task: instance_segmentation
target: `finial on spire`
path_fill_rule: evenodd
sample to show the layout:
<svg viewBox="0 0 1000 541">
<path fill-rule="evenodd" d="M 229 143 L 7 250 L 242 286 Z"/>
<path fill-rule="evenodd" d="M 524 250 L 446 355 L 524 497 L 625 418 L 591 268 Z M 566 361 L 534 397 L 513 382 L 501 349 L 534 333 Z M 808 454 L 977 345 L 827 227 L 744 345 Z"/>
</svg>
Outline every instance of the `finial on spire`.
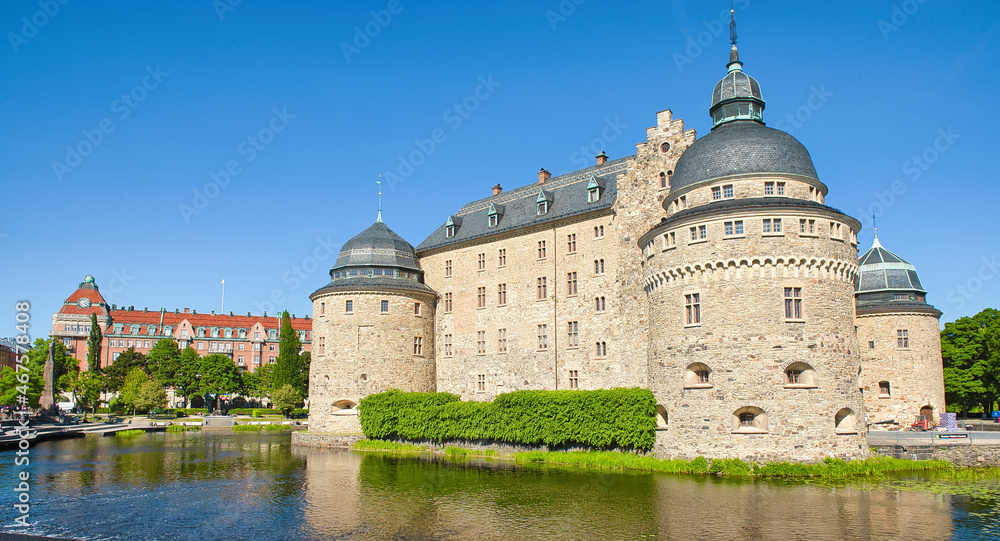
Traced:
<svg viewBox="0 0 1000 541">
<path fill-rule="evenodd" d="M 876 215 L 873 211 L 873 232 L 874 236 L 872 248 L 878 248 L 882 247 L 878 239 L 877 234 L 877 228 L 875 220 L 876 220 Z"/>
<path fill-rule="evenodd" d="M 381 202 L 382 193 L 381 188 L 382 180 L 382 176 L 380 173 L 377 183 L 379 187 L 378 196 L 378 208 L 377 223 L 383 223 L 381 211 L 382 211 Z"/>
<path fill-rule="evenodd" d="M 730 31 L 731 45 L 730 60 L 727 66 L 729 71 L 740 70 L 742 66 L 742 64 L 739 59 L 737 48 L 737 38 L 735 18 L 735 11 L 732 6 L 732 0 L 731 1 L 731 12 Z"/>
</svg>

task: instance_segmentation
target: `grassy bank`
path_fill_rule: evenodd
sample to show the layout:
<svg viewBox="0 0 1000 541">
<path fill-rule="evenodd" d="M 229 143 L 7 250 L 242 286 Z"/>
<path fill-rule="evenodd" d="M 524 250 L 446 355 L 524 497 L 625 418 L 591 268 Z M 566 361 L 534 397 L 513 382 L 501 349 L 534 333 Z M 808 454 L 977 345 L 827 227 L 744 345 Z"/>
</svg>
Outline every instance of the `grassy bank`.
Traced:
<svg viewBox="0 0 1000 541">
<path fill-rule="evenodd" d="M 541 451 L 521 452 L 502 456 L 492 449 L 482 453 L 463 448 L 451 446 L 437 452 L 426 447 L 381 440 L 360 440 L 353 445 L 353 450 L 397 454 L 441 454 L 450 458 L 464 458 L 479 457 L 508 460 L 524 465 L 541 464 L 590 469 L 653 472 L 683 474 L 711 474 L 730 477 L 763 478 L 792 478 L 821 477 L 826 478 L 875 477 L 894 472 L 957 471 L 949 462 L 937 460 L 916 461 L 877 456 L 862 460 L 848 461 L 830 458 L 815 464 L 783 462 L 768 463 L 761 465 L 734 458 L 709 460 L 703 457 L 698 457 L 692 460 L 674 459 L 663 459 L 635 454 L 610 451 L 545 452 Z"/>
</svg>

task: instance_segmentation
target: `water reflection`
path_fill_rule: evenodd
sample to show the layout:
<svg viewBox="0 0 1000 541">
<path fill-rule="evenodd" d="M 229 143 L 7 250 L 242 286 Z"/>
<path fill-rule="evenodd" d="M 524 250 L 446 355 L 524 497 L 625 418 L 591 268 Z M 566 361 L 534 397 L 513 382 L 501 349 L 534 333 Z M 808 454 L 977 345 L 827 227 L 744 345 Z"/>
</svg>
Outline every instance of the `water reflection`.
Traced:
<svg viewBox="0 0 1000 541">
<path fill-rule="evenodd" d="M 506 462 L 424 460 L 319 449 L 291 447 L 287 434 L 182 433 L 150 435 L 133 438 L 91 438 L 41 444 L 32 451 L 33 517 L 39 521 L 33 533 L 97 539 L 401 539 L 483 539 L 731 539 L 735 540 L 836 539 L 986 539 L 997 521 L 996 500 L 967 496 L 954 497 L 906 489 L 907 479 L 875 484 L 760 481 L 736 481 L 712 477 L 588 472 L 543 467 L 517 468 Z M 16 474 L 11 451 L 0 456 L 0 490 L 12 495 Z M 8 528 L 15 517 L 9 506 L 0 506 L 0 518 Z"/>
</svg>

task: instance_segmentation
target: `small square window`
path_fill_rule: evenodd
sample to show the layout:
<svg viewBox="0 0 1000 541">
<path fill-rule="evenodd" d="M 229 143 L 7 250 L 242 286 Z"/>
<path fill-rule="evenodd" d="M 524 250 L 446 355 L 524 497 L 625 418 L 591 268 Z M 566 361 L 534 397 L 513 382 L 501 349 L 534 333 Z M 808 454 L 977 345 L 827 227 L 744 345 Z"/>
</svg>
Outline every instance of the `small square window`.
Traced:
<svg viewBox="0 0 1000 541">
<path fill-rule="evenodd" d="M 346 300 L 345 305 L 345 311 L 348 312 L 353 312 L 353 301 L 351 300 Z"/>
<path fill-rule="evenodd" d="M 384 313 L 388 313 L 389 311 L 389 301 L 387 300 L 382 300 L 381 303 L 381 312 Z"/>
</svg>

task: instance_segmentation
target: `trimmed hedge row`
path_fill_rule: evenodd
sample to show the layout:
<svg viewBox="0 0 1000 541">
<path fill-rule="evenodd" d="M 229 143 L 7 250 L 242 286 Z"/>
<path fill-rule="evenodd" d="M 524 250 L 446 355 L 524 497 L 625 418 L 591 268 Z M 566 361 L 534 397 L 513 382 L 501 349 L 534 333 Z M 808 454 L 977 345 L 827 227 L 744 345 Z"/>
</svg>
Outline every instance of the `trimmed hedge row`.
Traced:
<svg viewBox="0 0 1000 541">
<path fill-rule="evenodd" d="M 362 430 L 368 439 L 446 440 L 487 440 L 534 445 L 543 444 L 556 447 L 581 445 L 601 449 L 620 447 L 643 450 L 651 449 L 655 441 L 655 400 L 650 390 L 636 388 L 617 388 L 608 390 L 582 391 L 518 391 L 500 395 L 492 402 L 462 402 L 457 395 L 446 393 L 407 393 L 394 390 L 364 397 L 358 407 Z"/>
</svg>

